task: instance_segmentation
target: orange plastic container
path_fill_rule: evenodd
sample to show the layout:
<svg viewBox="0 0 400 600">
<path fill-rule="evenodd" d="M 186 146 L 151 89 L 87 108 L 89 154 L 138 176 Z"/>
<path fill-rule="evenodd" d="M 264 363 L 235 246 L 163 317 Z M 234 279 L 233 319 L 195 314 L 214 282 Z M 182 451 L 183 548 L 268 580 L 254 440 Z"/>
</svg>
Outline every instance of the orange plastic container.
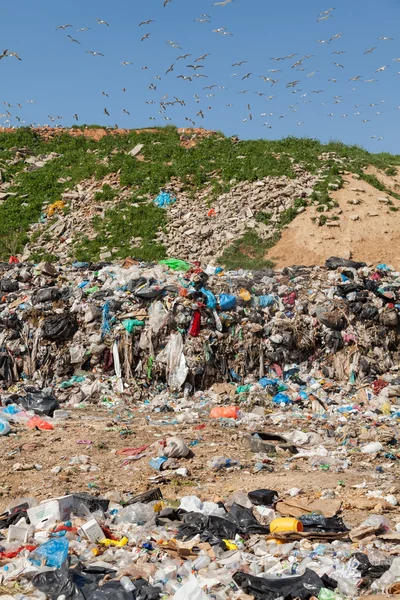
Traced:
<svg viewBox="0 0 400 600">
<path fill-rule="evenodd" d="M 220 407 L 215 407 L 211 410 L 210 414 L 210 418 L 218 419 L 221 418 L 229 418 L 238 419 L 240 410 L 238 406 L 222 406 Z"/>
</svg>

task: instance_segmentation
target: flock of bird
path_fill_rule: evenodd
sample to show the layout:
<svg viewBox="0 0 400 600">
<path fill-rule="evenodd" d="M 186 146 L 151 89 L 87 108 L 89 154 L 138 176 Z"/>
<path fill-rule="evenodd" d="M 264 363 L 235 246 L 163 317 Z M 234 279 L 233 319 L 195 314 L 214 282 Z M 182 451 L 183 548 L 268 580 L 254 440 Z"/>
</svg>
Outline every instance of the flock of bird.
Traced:
<svg viewBox="0 0 400 600">
<path fill-rule="evenodd" d="M 360 90 L 359 86 L 379 84 L 379 77 L 386 71 L 395 71 L 393 76 L 400 76 L 400 71 L 394 70 L 400 58 L 393 57 L 381 66 L 373 66 L 371 57 L 381 44 L 390 44 L 394 39 L 387 36 L 376 37 L 376 45 L 359 51 L 363 74 L 347 72 L 345 51 L 340 48 L 341 41 L 346 37 L 342 31 L 312 42 L 315 53 L 300 55 L 296 53 L 270 57 L 270 63 L 262 74 L 254 72 L 245 58 L 230 62 L 228 67 L 232 72 L 224 73 L 225 79 L 218 83 L 210 82 L 209 64 L 213 59 L 211 51 L 198 56 L 194 55 L 176 41 L 164 40 L 174 58 L 161 68 L 162 56 L 159 62 L 159 73 L 151 73 L 148 65 L 139 66 L 140 70 L 149 74 L 147 85 L 148 98 L 144 101 L 149 108 L 148 120 L 159 124 L 172 121 L 181 126 L 184 120 L 188 127 L 207 127 L 207 115 L 215 108 L 215 100 L 223 101 L 222 107 L 228 109 L 238 105 L 243 112 L 241 122 L 245 123 L 257 120 L 260 126 L 279 131 L 279 121 L 299 113 L 291 122 L 299 128 L 306 122 L 297 120 L 307 104 L 314 103 L 326 108 L 326 118 L 357 118 L 364 124 L 374 123 L 379 127 L 378 118 L 382 113 L 385 100 L 377 97 L 375 102 L 351 104 L 351 113 L 341 111 L 340 105 L 349 99 L 334 93 L 334 84 L 347 83 L 349 93 Z M 54 27 L 56 31 L 65 34 L 69 43 L 84 47 L 81 51 L 97 60 L 105 59 L 107 49 L 85 48 L 84 33 L 93 28 L 85 26 L 75 30 L 71 22 Z M 18 124 L 26 124 L 16 110 L 23 108 L 22 104 L 3 101 L 5 112 L 0 112 L 1 126 L 12 127 Z M 213 16 L 203 13 L 193 19 L 193 23 L 206 27 L 214 34 L 229 38 L 236 35 L 224 27 L 212 28 Z M 140 42 L 144 44 L 141 56 L 146 56 L 146 44 L 151 43 L 152 26 L 157 20 L 149 18 L 137 24 Z M 132 108 L 120 106 L 117 113 L 104 101 L 103 114 L 115 121 L 124 115 L 131 116 Z M 61 120 L 67 126 L 72 120 L 79 124 L 79 112 L 68 115 L 47 115 L 53 126 L 61 126 Z M 329 47 L 326 64 L 323 71 L 312 67 L 314 58 L 321 59 L 319 47 Z M 315 17 L 317 23 L 329 22 L 335 15 L 335 8 L 328 8 Z M 24 60 L 17 52 L 6 49 L 0 55 L 0 61 L 7 59 Z M 93 27 L 112 28 L 112 23 L 94 16 Z M 224 0 L 213 3 L 212 15 L 235 0 Z M 129 57 L 121 57 L 120 65 L 124 68 L 135 68 L 135 62 Z M 313 88 L 311 81 L 314 77 L 323 83 L 325 89 Z M 106 100 L 116 92 L 98 90 Z M 374 132 L 369 138 L 379 141 L 384 137 Z M 127 85 L 135 78 L 133 70 L 131 75 L 126 76 Z M 173 0 L 164 0 L 163 5 L 166 9 Z M 289 104 L 285 105 L 288 93 L 292 94 Z M 186 85 L 183 92 L 177 79 Z M 179 108 L 179 115 L 172 112 L 172 108 Z M 124 94 L 128 90 L 124 86 L 120 91 Z M 40 126 L 37 122 L 30 126 Z"/>
</svg>

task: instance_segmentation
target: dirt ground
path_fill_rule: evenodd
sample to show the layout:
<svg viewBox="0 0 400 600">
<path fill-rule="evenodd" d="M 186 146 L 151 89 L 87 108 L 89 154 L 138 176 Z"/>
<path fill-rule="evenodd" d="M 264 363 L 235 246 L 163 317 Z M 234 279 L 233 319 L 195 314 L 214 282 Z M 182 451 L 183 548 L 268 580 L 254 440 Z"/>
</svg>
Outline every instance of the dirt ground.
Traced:
<svg viewBox="0 0 400 600">
<path fill-rule="evenodd" d="M 352 466 L 340 472 L 311 467 L 306 459 L 290 460 L 292 455 L 282 449 L 273 459 L 273 473 L 265 470 L 254 473 L 255 455 L 244 446 L 242 437 L 247 433 L 242 427 L 228 428 L 208 418 L 198 420 L 195 424 L 163 425 L 150 425 L 143 414 L 134 409 L 110 408 L 99 406 L 70 410 L 70 417 L 52 431 L 33 431 L 21 426 L 12 425 L 13 433 L 0 441 L 0 512 L 13 499 L 20 497 L 34 497 L 39 501 L 81 490 L 99 496 L 116 491 L 123 495 L 140 493 L 159 486 L 165 499 L 175 499 L 191 494 L 199 496 L 204 500 L 227 499 L 235 491 L 247 492 L 262 488 L 275 489 L 282 497 L 292 487 L 302 488 L 298 500 L 319 498 L 324 490 L 332 489 L 343 502 L 343 516 L 349 525 L 356 526 L 371 513 L 382 513 L 393 519 L 394 524 L 400 520 L 400 507 L 390 507 L 380 500 L 366 498 L 366 491 L 380 489 L 395 495 L 400 492 L 398 477 L 399 470 L 396 461 L 378 459 L 355 452 L 351 457 Z M 188 468 L 188 476 L 164 475 L 150 467 L 149 460 L 157 456 L 157 450 L 151 447 L 141 459 L 131 461 L 117 452 L 127 447 L 134 448 L 155 442 L 169 436 L 181 436 L 188 445 L 192 442 L 193 458 L 179 460 L 179 466 Z M 223 455 L 240 461 L 241 467 L 217 471 L 210 469 L 206 464 L 211 458 Z M 306 430 L 315 430 L 323 436 L 325 427 L 309 426 L 300 418 L 297 427 Z M 71 458 L 79 455 L 89 456 L 87 465 L 69 465 Z M 174 413 L 152 414 L 151 419 L 172 419 Z M 271 425 L 269 429 L 279 433 L 287 430 L 287 424 L 277 427 Z M 366 482 L 366 489 L 356 489 L 351 486 Z M 376 470 L 378 465 L 382 466 L 383 473 Z"/>
<path fill-rule="evenodd" d="M 298 264 L 307 265 L 323 264 L 330 256 L 352 257 L 356 260 L 376 263 L 383 262 L 393 265 L 396 269 L 400 269 L 400 255 L 398 251 L 400 240 L 400 213 L 389 208 L 400 208 L 400 202 L 392 197 L 393 206 L 386 203 L 387 194 L 378 190 L 367 183 L 350 175 L 344 175 L 345 187 L 331 194 L 340 206 L 330 212 L 339 219 L 321 227 L 312 220 L 325 213 L 318 213 L 315 206 L 309 207 L 288 225 L 278 243 L 268 252 L 267 258 L 273 260 L 277 268 Z M 397 191 L 400 187 L 400 175 L 390 177 L 370 167 L 366 172 L 377 176 L 387 187 Z"/>
</svg>

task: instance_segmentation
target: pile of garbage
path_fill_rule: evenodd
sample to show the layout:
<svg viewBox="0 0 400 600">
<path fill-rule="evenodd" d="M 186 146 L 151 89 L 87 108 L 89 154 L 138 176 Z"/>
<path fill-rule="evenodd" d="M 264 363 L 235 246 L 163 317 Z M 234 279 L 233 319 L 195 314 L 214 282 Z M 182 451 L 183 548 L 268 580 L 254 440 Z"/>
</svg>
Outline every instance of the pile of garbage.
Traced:
<svg viewBox="0 0 400 600">
<path fill-rule="evenodd" d="M 395 527 L 385 516 L 371 515 L 358 527 L 351 527 L 338 512 L 338 505 L 326 495 L 314 509 L 297 507 L 297 517 L 286 517 L 290 500 L 271 489 L 257 489 L 248 493 L 240 492 L 219 502 L 203 501 L 197 496 L 183 496 L 180 500 L 164 498 L 159 487 L 137 496 L 129 497 L 111 493 L 107 499 L 79 492 L 37 503 L 34 498 L 19 498 L 8 504 L 0 518 L 0 590 L 2 600 L 42 599 L 61 600 L 157 600 L 161 598 L 177 600 L 301 599 L 336 600 L 359 597 L 368 592 L 396 594 L 400 590 L 399 524 Z"/>
<path fill-rule="evenodd" d="M 372 265 L 333 257 L 322 267 L 296 267 L 274 270 L 224 272 L 221 267 L 170 259 L 147 265 L 128 258 L 123 264 L 25 264 L 14 258 L 0 265 L 0 436 L 14 473 L 29 467 L 18 458 L 22 447 L 10 445 L 28 432 L 44 437 L 55 428 L 62 437 L 72 430 L 63 426 L 69 411 L 84 406 L 101 411 L 97 404 L 103 399 L 146 420 L 146 444 L 116 449 L 112 456 L 141 473 L 130 486 L 96 494 L 65 488 L 64 495 L 39 501 L 28 494 L 20 499 L 10 488 L 0 510 L 0 600 L 46 599 L 81 600 L 151 600 L 161 598 L 179 600 L 305 599 L 332 600 L 374 594 L 396 594 L 400 591 L 398 489 L 393 484 L 398 457 L 400 405 L 399 343 L 400 274 L 387 264 Z M 259 476 L 259 489 L 214 495 L 165 494 L 167 478 L 186 478 L 197 469 L 220 478 L 241 472 L 243 482 Z M 310 471 L 330 472 L 335 484 L 310 496 L 293 487 L 269 489 L 267 482 L 277 468 L 290 476 L 300 463 Z M 73 469 L 82 474 L 98 470 L 89 455 L 79 454 L 50 467 L 53 477 Z M 224 431 L 233 443 L 226 447 L 214 442 L 208 462 L 196 463 L 207 422 L 213 432 Z M 364 496 L 353 502 L 342 494 L 343 480 L 356 464 L 375 482 L 351 484 L 351 489 Z M 368 517 L 356 518 L 351 510 L 368 511 Z M 78 439 L 89 448 L 92 441 Z"/>
<path fill-rule="evenodd" d="M 223 272 L 221 268 L 209 265 L 205 268 L 176 259 L 168 259 L 156 265 L 144 265 L 128 258 L 123 265 L 75 263 L 71 266 L 35 265 L 14 262 L 0 265 L 0 384 L 5 391 L 12 385 L 70 389 L 65 382 L 78 375 L 83 383 L 79 393 L 81 398 L 93 396 L 103 387 L 121 394 L 131 393 L 143 385 L 166 384 L 171 391 L 180 391 L 187 382 L 194 392 L 207 389 L 218 382 L 234 382 L 242 385 L 255 384 L 275 397 L 274 402 L 290 402 L 290 394 L 275 395 L 280 383 L 290 382 L 295 397 L 307 403 L 311 396 L 302 393 L 312 367 L 321 368 L 323 375 L 341 386 L 314 386 L 314 395 L 329 405 L 335 394 L 348 395 L 383 378 L 377 385 L 384 403 L 400 391 L 398 338 L 400 297 L 400 274 L 384 263 L 374 268 L 350 260 L 331 258 L 325 267 L 294 267 L 281 270 Z"/>
</svg>

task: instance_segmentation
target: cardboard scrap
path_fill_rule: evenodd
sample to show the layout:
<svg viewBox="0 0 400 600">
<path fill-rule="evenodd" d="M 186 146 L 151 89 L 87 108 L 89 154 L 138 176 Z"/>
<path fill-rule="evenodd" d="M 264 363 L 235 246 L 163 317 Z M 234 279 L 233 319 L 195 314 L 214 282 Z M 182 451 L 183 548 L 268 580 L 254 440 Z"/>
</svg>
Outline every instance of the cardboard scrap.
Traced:
<svg viewBox="0 0 400 600">
<path fill-rule="evenodd" d="M 339 511 L 341 507 L 341 500 L 331 499 L 322 500 L 320 499 L 309 502 L 307 499 L 302 500 L 298 500 L 290 498 L 285 498 L 285 499 L 277 502 L 276 509 L 282 516 L 293 517 L 297 518 L 305 514 L 316 512 L 321 513 L 326 518 L 330 518 L 336 515 Z"/>
</svg>

